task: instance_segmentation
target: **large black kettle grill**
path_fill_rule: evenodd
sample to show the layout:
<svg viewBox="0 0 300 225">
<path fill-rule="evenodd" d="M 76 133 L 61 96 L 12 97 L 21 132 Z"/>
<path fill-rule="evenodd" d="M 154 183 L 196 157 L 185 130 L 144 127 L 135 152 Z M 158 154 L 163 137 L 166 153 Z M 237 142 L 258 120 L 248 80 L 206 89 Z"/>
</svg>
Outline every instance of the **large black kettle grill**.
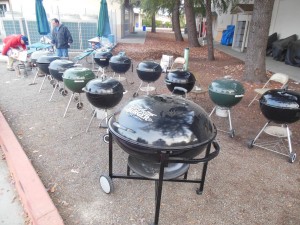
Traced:
<svg viewBox="0 0 300 225">
<path fill-rule="evenodd" d="M 71 61 L 63 59 L 59 59 L 52 61 L 49 65 L 49 71 L 52 76 L 57 82 L 56 81 L 53 85 L 54 89 L 49 100 L 50 101 L 51 101 L 55 90 L 59 88 L 59 93 L 63 95 L 64 96 L 66 96 L 68 92 L 67 91 L 64 86 L 63 80 L 62 76 L 63 76 L 64 71 L 70 68 L 75 67 L 75 63 Z M 61 88 L 60 82 L 61 83 L 63 84 Z"/>
<path fill-rule="evenodd" d="M 109 64 L 111 68 L 114 72 L 113 78 L 117 74 L 118 74 L 118 78 L 117 79 L 121 82 L 126 80 L 127 83 L 127 81 L 126 77 L 122 76 L 121 75 L 121 74 L 125 74 L 132 66 L 132 64 L 131 59 L 126 56 L 124 52 L 120 52 L 119 54 L 111 57 L 109 61 Z"/>
<path fill-rule="evenodd" d="M 215 139 L 217 132 L 216 128 L 203 108 L 193 102 L 178 96 L 160 95 L 146 95 L 135 98 L 125 105 L 121 111 L 110 118 L 108 122 L 109 130 L 109 175 L 100 175 L 100 181 L 101 187 L 105 193 L 111 193 L 113 190 L 112 178 L 117 178 L 155 181 L 155 213 L 154 224 L 158 224 L 163 181 L 177 182 L 196 183 L 200 185 L 196 192 L 202 195 L 208 162 L 218 155 L 220 148 Z M 113 174 L 113 139 L 123 150 L 129 154 L 126 175 L 118 174 Z M 204 163 L 201 175 L 201 179 L 188 179 L 188 171 L 190 164 L 197 164 Z M 211 144 L 215 148 L 211 153 Z M 204 154 L 202 158 L 197 158 L 200 154 Z"/>
<path fill-rule="evenodd" d="M 63 118 L 66 114 L 72 99 L 74 99 L 77 103 L 76 105 L 79 110 L 83 108 L 83 104 L 81 101 L 81 95 L 80 95 L 83 91 L 83 89 L 90 80 L 95 79 L 95 74 L 90 69 L 83 67 L 75 67 L 65 70 L 65 71 L 62 76 L 64 84 L 72 93 L 64 113 Z"/>
<path fill-rule="evenodd" d="M 99 67 L 99 68 L 96 74 L 97 78 L 100 72 L 102 72 L 101 76 L 105 76 L 105 70 L 109 65 L 110 58 L 114 55 L 109 51 L 96 51 L 96 53 L 94 55 L 94 60 Z"/>
<path fill-rule="evenodd" d="M 51 55 L 51 52 L 49 51 L 43 50 L 39 50 L 34 52 L 30 55 L 30 62 L 31 68 L 35 68 L 36 70 L 36 72 L 33 80 L 31 84 L 37 84 L 35 83 L 37 76 L 38 78 L 39 71 L 40 73 L 38 66 L 37 67 L 37 62 L 38 58 L 40 58 L 42 56 L 47 55 Z"/>
<path fill-rule="evenodd" d="M 150 83 L 152 83 L 159 79 L 161 75 L 162 71 L 161 65 L 153 61 L 144 61 L 139 63 L 136 69 L 138 76 L 141 80 L 140 86 L 139 86 L 138 90 L 134 93 L 133 97 L 139 96 L 138 95 L 138 91 L 140 90 L 146 92 L 147 96 L 151 91 L 156 91 L 156 89 L 154 86 L 150 86 Z M 147 82 L 147 86 L 142 88 L 143 82 Z"/>
<path fill-rule="evenodd" d="M 105 79 L 99 78 L 91 80 L 87 83 L 83 90 L 86 94 L 86 96 L 88 100 L 91 104 L 93 106 L 97 109 L 104 109 L 105 111 L 105 127 L 107 127 L 108 117 L 108 112 L 107 114 L 108 109 L 110 109 L 114 107 L 122 100 L 123 96 L 124 89 L 122 84 L 117 80 L 112 78 Z M 87 132 L 89 128 L 94 117 L 96 116 L 97 110 L 94 110 L 94 112 L 87 128 L 86 131 Z M 107 144 L 108 142 L 108 134 L 104 135 L 103 139 Z M 100 121 L 100 125 L 101 127 L 101 123 Z"/>
<path fill-rule="evenodd" d="M 53 78 L 50 73 L 49 68 L 50 63 L 55 60 L 59 59 L 61 58 L 55 55 L 41 55 L 37 60 L 37 65 L 39 69 L 40 72 L 45 74 L 44 78 L 43 79 L 42 83 L 40 87 L 39 92 L 41 92 L 43 85 L 47 77 L 50 81 L 51 86 L 52 85 L 56 82 L 53 79 Z"/>
<path fill-rule="evenodd" d="M 268 121 L 259 132 L 257 136 L 253 140 L 249 141 L 248 145 L 249 149 L 255 146 L 289 157 L 289 162 L 293 163 L 296 159 L 296 153 L 292 151 L 291 136 L 291 132 L 288 126 L 288 124 L 296 122 L 300 119 L 300 93 L 293 91 L 282 89 L 273 89 L 264 93 L 259 100 L 262 113 L 267 119 Z M 256 142 L 260 136 L 264 132 L 271 136 L 275 137 L 276 140 L 272 139 L 272 140 L 259 143 Z M 271 121 L 277 124 L 281 124 L 281 126 L 270 126 Z M 288 140 L 288 145 L 287 147 L 283 140 L 287 138 Z M 288 150 L 289 154 L 283 152 Z"/>
<path fill-rule="evenodd" d="M 165 77 L 165 83 L 169 91 L 176 95 L 186 96 L 193 88 L 195 84 L 196 80 L 194 75 L 190 72 L 185 70 L 172 70 L 168 72 L 167 73 Z"/>
<path fill-rule="evenodd" d="M 239 82 L 229 77 L 225 77 L 225 78 L 214 80 L 209 86 L 209 95 L 214 104 L 216 105 L 211 112 L 209 116 L 211 117 L 212 116 L 214 111 L 216 111 L 216 115 L 222 117 L 228 117 L 229 123 L 229 131 L 218 129 L 223 132 L 229 133 L 230 137 L 234 137 L 235 133 L 235 129 L 233 129 L 231 119 L 231 115 L 230 111 L 231 107 L 232 107 L 239 103 L 243 97 L 245 92 L 242 84 Z"/>
</svg>

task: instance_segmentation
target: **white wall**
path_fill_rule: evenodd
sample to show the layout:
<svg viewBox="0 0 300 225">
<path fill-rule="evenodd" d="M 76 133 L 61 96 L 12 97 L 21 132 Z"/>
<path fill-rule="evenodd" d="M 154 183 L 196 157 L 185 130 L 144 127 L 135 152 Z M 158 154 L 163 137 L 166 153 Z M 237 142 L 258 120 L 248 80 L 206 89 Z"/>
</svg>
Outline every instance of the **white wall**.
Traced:
<svg viewBox="0 0 300 225">
<path fill-rule="evenodd" d="M 274 4 L 274 6 L 272 16 L 272 20 L 270 29 L 269 33 L 271 34 L 275 32 L 277 32 L 279 37 L 279 39 L 285 38 L 294 34 L 298 34 L 298 39 L 300 39 L 300 1 L 298 0 L 276 0 Z"/>
<path fill-rule="evenodd" d="M 300 0 L 275 0 L 273 9 L 272 16 L 271 24 L 269 32 L 271 34 L 277 32 L 280 39 L 287 37 L 293 34 L 297 34 L 300 40 Z M 225 14 L 218 15 L 216 29 L 214 33 L 215 34 L 214 38 L 217 34 L 217 33 L 225 29 L 226 29 L 227 25 L 234 25 L 236 20 L 236 15 L 232 15 L 229 13 Z"/>
</svg>

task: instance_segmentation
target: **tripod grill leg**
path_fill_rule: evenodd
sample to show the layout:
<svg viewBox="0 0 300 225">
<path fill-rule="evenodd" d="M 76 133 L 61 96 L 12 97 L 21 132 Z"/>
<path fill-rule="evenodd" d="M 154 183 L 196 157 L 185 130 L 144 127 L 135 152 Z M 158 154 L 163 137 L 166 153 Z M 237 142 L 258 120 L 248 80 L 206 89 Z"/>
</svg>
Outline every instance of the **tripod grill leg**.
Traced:
<svg viewBox="0 0 300 225">
<path fill-rule="evenodd" d="M 66 114 L 70 104 L 71 100 L 73 99 L 74 93 L 72 93 L 72 94 L 66 108 L 64 113 L 63 118 L 65 118 Z"/>
</svg>

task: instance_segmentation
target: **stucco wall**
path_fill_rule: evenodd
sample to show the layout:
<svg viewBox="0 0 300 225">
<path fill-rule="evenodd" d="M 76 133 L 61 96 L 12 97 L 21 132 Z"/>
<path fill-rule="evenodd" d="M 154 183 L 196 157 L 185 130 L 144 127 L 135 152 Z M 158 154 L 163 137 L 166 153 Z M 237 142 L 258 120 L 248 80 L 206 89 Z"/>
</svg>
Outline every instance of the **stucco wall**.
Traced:
<svg viewBox="0 0 300 225">
<path fill-rule="evenodd" d="M 271 34 L 277 32 L 280 38 L 284 38 L 289 36 L 293 34 L 297 34 L 300 40 L 300 23 L 299 25 L 300 17 L 300 0 L 275 0 L 274 6 L 273 8 L 271 24 L 269 32 Z M 236 20 L 236 15 L 232 15 L 229 13 L 218 15 L 217 20 L 217 25 L 214 31 L 214 38 L 217 38 L 218 33 L 222 32 L 222 30 L 226 29 L 227 25 L 234 25 Z"/>
<path fill-rule="evenodd" d="M 272 20 L 270 30 L 270 34 L 277 32 L 280 39 L 285 38 L 291 35 L 296 34 L 298 35 L 298 39 L 300 39 L 300 1 L 298 0 L 276 0 L 274 4 L 274 6 L 272 16 Z"/>
</svg>

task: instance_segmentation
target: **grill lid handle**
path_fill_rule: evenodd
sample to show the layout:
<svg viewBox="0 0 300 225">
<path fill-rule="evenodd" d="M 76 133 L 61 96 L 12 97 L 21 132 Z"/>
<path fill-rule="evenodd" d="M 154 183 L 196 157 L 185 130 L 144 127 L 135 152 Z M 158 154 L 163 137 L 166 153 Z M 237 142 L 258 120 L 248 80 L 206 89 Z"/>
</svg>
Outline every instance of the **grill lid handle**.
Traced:
<svg viewBox="0 0 300 225">
<path fill-rule="evenodd" d="M 123 130 L 128 131 L 132 133 L 137 133 L 135 131 L 129 128 L 127 128 L 121 125 L 117 122 L 113 122 L 113 125 L 118 128 Z"/>
</svg>

